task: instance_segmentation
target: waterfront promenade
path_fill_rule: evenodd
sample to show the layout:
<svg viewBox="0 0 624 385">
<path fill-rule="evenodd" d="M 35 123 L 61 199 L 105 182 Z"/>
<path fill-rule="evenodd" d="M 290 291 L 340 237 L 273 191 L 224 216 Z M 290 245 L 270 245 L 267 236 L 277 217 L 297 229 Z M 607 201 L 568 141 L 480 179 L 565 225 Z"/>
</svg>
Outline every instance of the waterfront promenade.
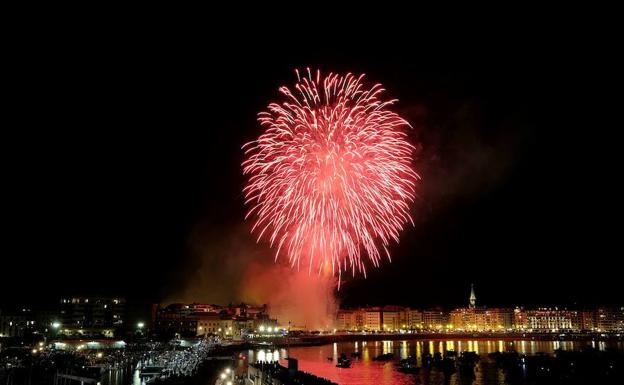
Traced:
<svg viewBox="0 0 624 385">
<path fill-rule="evenodd" d="M 412 340 L 494 340 L 510 341 L 519 340 L 548 341 L 558 341 L 562 340 L 571 341 L 624 341 L 624 334 L 614 333 L 609 334 L 601 333 L 568 333 L 564 334 L 554 333 L 520 333 L 516 332 L 476 333 L 449 333 L 420 332 L 416 333 L 343 333 L 311 334 L 246 340 L 252 345 L 268 344 L 279 347 L 298 346 L 307 346 L 322 345 L 337 342 L 374 341 L 391 340 L 389 341 Z"/>
</svg>

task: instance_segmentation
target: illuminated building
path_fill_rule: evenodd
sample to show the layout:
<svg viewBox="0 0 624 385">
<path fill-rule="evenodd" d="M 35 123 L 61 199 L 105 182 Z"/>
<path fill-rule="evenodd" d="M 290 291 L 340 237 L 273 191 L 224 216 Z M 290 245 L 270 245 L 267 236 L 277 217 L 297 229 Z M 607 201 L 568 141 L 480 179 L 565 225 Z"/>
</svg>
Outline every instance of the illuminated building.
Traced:
<svg viewBox="0 0 624 385">
<path fill-rule="evenodd" d="M 489 308 L 476 306 L 476 297 L 472 289 L 467 307 L 457 308 L 448 313 L 439 308 L 421 311 L 405 307 L 391 306 L 345 310 L 341 310 L 337 313 L 336 326 L 337 330 L 362 330 L 396 332 L 422 329 L 436 331 L 503 332 L 515 330 L 526 332 L 577 332 L 584 331 L 607 332 L 619 332 L 624 331 L 624 308 L 600 308 L 596 310 L 580 310 L 555 308 L 543 308 L 527 309 L 519 307 L 515 308 Z"/>
<path fill-rule="evenodd" d="M 178 335 L 182 337 L 187 337 L 196 336 L 198 328 L 197 321 L 198 321 L 197 317 L 193 317 L 187 306 L 182 304 L 172 304 L 162 308 L 158 308 L 155 314 L 154 325 L 155 331 L 159 334 L 163 334 Z"/>
<path fill-rule="evenodd" d="M 203 314 L 195 313 L 197 325 L 196 331 L 196 335 L 212 335 L 210 334 L 219 335 L 224 335 L 226 330 L 230 327 L 232 327 L 231 323 L 226 322 L 229 320 L 222 318 L 219 314 L 215 313 L 210 313 L 206 312 Z"/>
<path fill-rule="evenodd" d="M 589 331 L 593 331 L 597 329 L 596 324 L 596 312 L 592 310 L 584 310 L 580 312 L 581 318 L 581 330 Z"/>
<path fill-rule="evenodd" d="M 527 309 L 517 308 L 514 312 L 514 323 L 517 329 L 529 331 L 555 332 L 576 331 L 581 330 L 581 323 L 582 317 L 579 311 L 554 308 L 549 308 Z"/>
<path fill-rule="evenodd" d="M 385 331 L 391 331 L 389 332 L 400 330 L 402 327 L 401 320 L 401 316 L 400 316 L 402 309 L 396 306 L 384 306 L 382 310 L 382 330 Z"/>
<path fill-rule="evenodd" d="M 596 311 L 596 325 L 597 331 L 624 331 L 624 308 L 598 308 Z"/>
<path fill-rule="evenodd" d="M 357 311 L 355 310 L 340 310 L 337 312 L 336 319 L 335 328 L 339 330 L 357 330 L 357 321 L 356 317 Z"/>
<path fill-rule="evenodd" d="M 514 310 L 514 329 L 519 330 L 526 330 L 528 327 L 528 321 L 526 312 L 523 308 L 517 307 Z"/>
<path fill-rule="evenodd" d="M 461 331 L 501 331 L 513 329 L 514 314 L 513 310 L 508 308 L 489 308 L 476 306 L 476 296 L 474 290 L 474 285 L 471 285 L 471 289 L 467 307 L 463 308 L 458 308 L 450 312 L 450 318 L 448 328 Z"/>
<path fill-rule="evenodd" d="M 224 338 L 236 338 L 259 329 L 261 326 L 272 329 L 277 327 L 277 321 L 268 317 L 266 305 L 259 307 L 244 304 L 225 306 L 202 304 L 182 304 L 178 303 L 162 307 L 157 307 L 154 312 L 154 326 L 157 333 L 164 334 L 178 335 L 187 337 L 215 335 Z"/>
<path fill-rule="evenodd" d="M 402 311 L 403 317 L 401 321 L 401 325 L 405 324 L 407 329 L 421 329 L 423 326 L 423 312 L 418 310 L 407 308 Z"/>
<path fill-rule="evenodd" d="M 257 320 L 245 317 L 239 316 L 220 315 L 216 313 L 206 313 L 202 314 L 197 313 L 193 314 L 197 321 L 197 326 L 196 335 L 198 336 L 215 335 L 224 338 L 232 338 L 240 336 L 244 334 L 249 333 L 258 328 L 261 324 L 267 327 L 272 326 L 276 326 L 276 322 L 264 322 L 264 320 Z"/>
<path fill-rule="evenodd" d="M 122 298 L 96 298 L 77 297 L 61 299 L 60 314 L 61 320 L 64 328 L 77 328 L 81 327 L 86 328 L 111 327 L 120 326 L 124 323 L 125 307 L 125 300 Z"/>
<path fill-rule="evenodd" d="M 486 330 L 508 330 L 513 328 L 514 317 L 514 313 L 513 309 L 509 308 L 491 308 L 486 310 Z"/>
<path fill-rule="evenodd" d="M 374 331 L 379 331 L 384 330 L 389 331 L 393 331 L 413 329 L 421 329 L 423 326 L 423 315 L 422 311 L 403 307 L 386 305 L 382 308 L 377 307 L 373 308 L 342 309 L 337 312 L 335 326 L 336 330 L 351 331 L 365 330 Z"/>
<path fill-rule="evenodd" d="M 382 316 L 380 308 L 376 307 L 377 308 L 368 308 L 364 310 L 364 329 L 370 331 L 378 331 L 382 330 Z"/>
<path fill-rule="evenodd" d="M 466 308 L 459 308 L 450 312 L 450 328 L 457 330 L 476 331 L 502 331 L 512 329 L 513 325 L 513 310 L 505 308 L 493 308 L 475 307 L 473 308 L 470 307 Z"/>
<path fill-rule="evenodd" d="M 26 317 L 20 314 L 4 314 L 0 313 L 0 336 L 5 337 L 23 337 L 26 329 Z"/>
<path fill-rule="evenodd" d="M 471 293 L 469 299 L 469 307 L 471 308 L 475 308 L 476 306 L 476 296 L 474 290 L 474 286 L 475 285 L 471 284 Z"/>
<path fill-rule="evenodd" d="M 480 311 L 482 309 L 468 308 L 458 308 L 450 312 L 449 321 L 453 329 L 460 330 L 469 330 L 474 331 L 479 330 L 483 330 L 484 326 L 484 321 L 482 317 L 478 320 L 477 319 L 478 316 L 483 316 Z"/>
<path fill-rule="evenodd" d="M 13 309 L 0 311 L 0 336 L 5 337 L 23 337 L 29 335 L 38 333 L 38 324 L 35 319 L 35 315 L 29 307 L 19 307 Z"/>
<path fill-rule="evenodd" d="M 449 324 L 449 319 L 447 314 L 440 308 L 424 310 L 422 314 L 423 318 L 423 325 L 425 329 L 434 330 L 440 330 Z"/>
<path fill-rule="evenodd" d="M 364 311 L 359 309 L 355 311 L 355 329 L 358 330 L 364 330 L 364 326 L 366 321 L 366 316 Z"/>
</svg>

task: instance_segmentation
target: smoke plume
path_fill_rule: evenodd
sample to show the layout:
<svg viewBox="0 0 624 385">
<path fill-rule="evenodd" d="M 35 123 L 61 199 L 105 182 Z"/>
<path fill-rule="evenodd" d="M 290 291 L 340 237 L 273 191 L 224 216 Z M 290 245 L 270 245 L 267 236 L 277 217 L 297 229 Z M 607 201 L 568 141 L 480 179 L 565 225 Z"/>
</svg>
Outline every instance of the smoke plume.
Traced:
<svg viewBox="0 0 624 385">
<path fill-rule="evenodd" d="M 267 304 L 271 316 L 277 318 L 281 326 L 304 327 L 315 329 L 330 329 L 337 307 L 334 291 L 336 281 L 335 277 L 308 273 L 307 268 L 299 271 L 275 262 L 268 245 L 261 243 L 257 244 L 245 224 L 230 226 L 224 229 L 207 222 L 203 222 L 196 226 L 190 240 L 191 258 L 185 271 L 179 273 L 180 291 L 166 299 L 165 303 L 181 302 L 186 303 L 199 302 L 221 304 L 243 302 L 260 305 Z"/>
</svg>

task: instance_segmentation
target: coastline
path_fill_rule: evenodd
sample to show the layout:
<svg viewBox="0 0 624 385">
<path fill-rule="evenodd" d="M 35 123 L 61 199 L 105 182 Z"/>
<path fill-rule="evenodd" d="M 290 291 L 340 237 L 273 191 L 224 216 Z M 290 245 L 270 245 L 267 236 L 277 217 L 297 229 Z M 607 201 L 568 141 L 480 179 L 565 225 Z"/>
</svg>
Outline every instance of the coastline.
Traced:
<svg viewBox="0 0 624 385">
<path fill-rule="evenodd" d="M 308 336 L 292 337 L 270 338 L 252 341 L 246 341 L 238 346 L 249 345 L 250 347 L 257 348 L 267 346 L 286 347 L 316 346 L 339 342 L 398 340 L 431 340 L 435 341 L 458 340 L 474 341 L 495 339 L 505 341 L 525 340 L 530 341 L 624 341 L 624 335 L 600 334 L 568 333 L 563 334 L 549 333 L 428 333 L 384 334 L 374 334 L 351 333 L 347 334 L 335 334 Z"/>
</svg>

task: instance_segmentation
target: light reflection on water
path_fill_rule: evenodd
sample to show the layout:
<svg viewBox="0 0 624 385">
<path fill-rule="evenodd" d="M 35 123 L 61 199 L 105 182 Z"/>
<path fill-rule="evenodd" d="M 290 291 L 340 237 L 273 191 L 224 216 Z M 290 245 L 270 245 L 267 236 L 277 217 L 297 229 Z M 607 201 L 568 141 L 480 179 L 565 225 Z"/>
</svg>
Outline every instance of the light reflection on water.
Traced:
<svg viewBox="0 0 624 385">
<path fill-rule="evenodd" d="M 516 351 L 521 354 L 531 355 L 540 352 L 552 354 L 556 349 L 577 350 L 593 346 L 601 350 L 612 348 L 624 351 L 624 344 L 620 342 L 564 341 L 516 341 L 494 340 L 407 340 L 403 341 L 369 341 L 343 342 L 311 347 L 295 347 L 288 350 L 282 349 L 247 351 L 249 362 L 279 360 L 282 365 L 287 366 L 285 359 L 290 356 L 299 359 L 299 369 L 331 380 L 341 385 L 397 385 L 418 384 L 425 385 L 444 384 L 444 375 L 437 370 L 423 371 L 417 375 L 405 374 L 397 371 L 395 365 L 397 361 L 413 355 L 417 358 L 418 366 L 422 366 L 422 356 L 428 353 L 432 354 L 453 351 L 459 353 L 463 351 L 475 351 L 483 357 L 490 353 L 501 351 Z M 493 384 L 505 384 L 504 375 L 501 370 L 483 360 L 479 365 L 474 384 L 478 385 Z M 336 367 L 336 360 L 342 352 L 349 356 L 353 352 L 362 352 L 361 358 L 353 359 L 352 367 L 347 369 Z M 392 361 L 382 362 L 372 360 L 376 356 L 392 352 L 396 358 Z M 458 375 L 453 375 L 449 384 L 459 384 Z"/>
</svg>

